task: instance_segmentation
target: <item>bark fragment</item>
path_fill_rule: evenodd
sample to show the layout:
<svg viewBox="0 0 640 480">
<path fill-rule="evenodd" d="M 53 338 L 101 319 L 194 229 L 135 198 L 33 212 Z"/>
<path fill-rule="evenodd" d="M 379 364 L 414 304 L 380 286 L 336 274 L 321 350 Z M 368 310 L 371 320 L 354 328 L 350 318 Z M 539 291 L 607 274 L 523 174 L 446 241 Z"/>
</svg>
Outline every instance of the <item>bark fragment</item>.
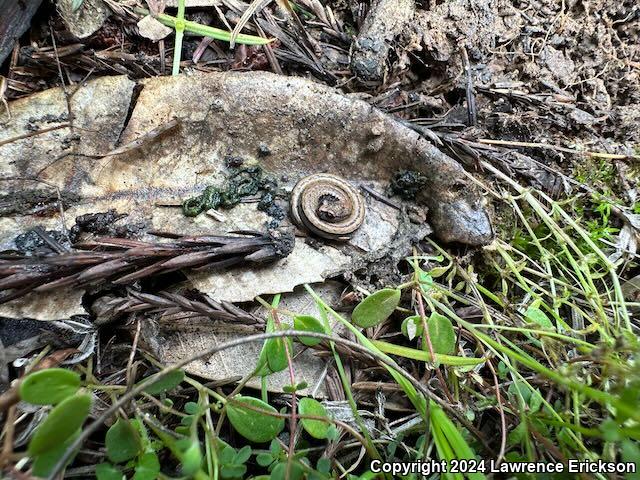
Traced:
<svg viewBox="0 0 640 480">
<path fill-rule="evenodd" d="M 0 16 L 0 66 L 14 48 L 15 41 L 23 35 L 30 26 L 31 19 L 42 2 L 42 0 L 25 0 L 21 1 L 11 0 L 0 0 L 0 12 L 3 12 Z"/>
<path fill-rule="evenodd" d="M 387 59 L 394 39 L 399 36 L 415 16 L 415 0 L 374 0 L 368 14 L 354 43 L 352 53 L 351 68 L 361 81 L 382 81 L 387 68 Z"/>
</svg>

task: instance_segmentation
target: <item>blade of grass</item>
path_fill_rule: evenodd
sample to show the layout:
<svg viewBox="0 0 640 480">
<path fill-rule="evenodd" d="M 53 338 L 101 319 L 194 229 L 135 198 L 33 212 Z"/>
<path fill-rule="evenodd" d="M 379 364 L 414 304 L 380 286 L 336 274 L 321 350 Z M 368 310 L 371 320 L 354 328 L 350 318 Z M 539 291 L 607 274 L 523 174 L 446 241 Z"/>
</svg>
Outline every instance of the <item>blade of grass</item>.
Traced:
<svg viewBox="0 0 640 480">
<path fill-rule="evenodd" d="M 581 267 L 569 251 L 568 246 L 578 255 L 582 256 L 582 253 L 575 243 L 563 229 L 553 220 L 552 215 L 557 214 L 577 233 L 599 259 L 607 270 L 612 282 L 616 299 L 620 304 L 620 313 L 625 323 L 625 328 L 630 330 L 631 326 L 629 314 L 625 304 L 625 300 L 616 270 L 616 267 L 595 243 L 584 229 L 554 201 L 542 192 L 536 193 L 552 206 L 550 212 L 536 199 L 530 191 L 524 188 L 487 162 L 483 161 L 482 165 L 499 178 L 507 183 L 519 193 L 529 204 L 550 229 L 554 235 L 575 272 L 587 284 L 584 292 L 594 294 L 587 298 L 594 301 L 596 313 L 600 313 L 602 309 L 602 304 L 587 266 Z"/>
<path fill-rule="evenodd" d="M 332 314 L 335 318 L 352 332 L 363 346 L 383 356 L 395 365 L 395 361 L 383 353 L 367 338 L 355 327 L 327 305 L 313 290 L 309 285 L 305 285 L 305 289 L 309 292 L 316 301 L 322 304 L 324 308 Z M 394 379 L 403 389 L 406 395 L 423 418 L 427 418 L 426 405 L 426 399 L 416 391 L 416 390 L 405 378 L 400 375 L 393 368 L 385 367 Z"/>
<path fill-rule="evenodd" d="M 404 376 L 400 373 L 402 369 L 393 359 L 382 352 L 366 337 L 355 327 L 329 306 L 318 296 L 307 283 L 304 287 L 318 303 L 319 303 L 341 323 L 354 333 L 361 346 L 369 350 L 371 354 L 384 359 L 385 363 L 384 367 L 403 390 L 422 418 L 428 421 L 427 403 L 426 398 L 441 404 L 483 444 L 488 451 L 492 451 L 481 433 L 472 425 L 470 421 L 448 404 L 427 389 L 420 389 L 420 394 L 412 383 Z"/>
<path fill-rule="evenodd" d="M 231 36 L 229 41 L 230 45 L 230 48 L 234 48 L 237 39 L 241 31 L 248 22 L 252 16 L 267 6 L 272 0 L 253 0 L 244 12 L 236 25 L 231 33 Z"/>
<path fill-rule="evenodd" d="M 408 347 L 401 346 L 382 341 L 372 340 L 373 345 L 377 347 L 380 351 L 388 354 L 397 355 L 406 358 L 430 362 L 434 361 L 428 351 L 415 349 Z M 463 357 L 435 353 L 435 362 L 443 365 L 456 366 L 472 366 L 484 363 L 487 360 L 483 358 Z"/>
<path fill-rule="evenodd" d="M 474 451 L 467 443 L 458 429 L 455 425 L 438 405 L 431 401 L 429 408 L 431 425 L 439 429 L 442 435 L 442 440 L 450 446 L 455 459 L 459 459 L 474 460 L 476 457 Z M 467 477 L 472 480 L 485 480 L 485 474 L 477 472 L 475 473 L 466 473 Z"/>
<path fill-rule="evenodd" d="M 224 41 L 229 42 L 231 38 L 231 32 L 221 29 L 204 25 L 188 20 L 183 20 L 185 32 Z M 267 39 L 262 37 L 243 34 L 239 34 L 236 38 L 235 42 L 239 44 L 254 45 L 265 45 L 273 42 L 275 39 Z M 165 14 L 159 14 L 153 17 L 163 24 L 175 29 L 178 18 Z M 144 9 L 136 8 L 134 12 L 142 14 L 148 15 L 149 11 Z"/>
<path fill-rule="evenodd" d="M 637 421 L 640 421 L 640 412 L 635 408 L 630 407 L 612 394 L 593 388 L 571 379 L 558 372 L 546 367 L 536 360 L 523 352 L 519 353 L 499 343 L 489 336 L 481 332 L 472 324 L 462 319 L 446 306 L 436 300 L 432 299 L 430 300 L 446 315 L 455 320 L 462 326 L 470 331 L 481 341 L 492 349 L 503 353 L 522 364 L 528 368 L 569 389 L 577 391 L 589 398 L 605 406 L 608 404 L 614 407 L 627 416 Z"/>
<path fill-rule="evenodd" d="M 431 433 L 433 437 L 439 459 L 446 461 L 449 466 L 454 458 L 455 459 L 452 447 L 447 440 L 438 423 L 431 419 L 430 424 Z M 451 480 L 464 480 L 462 473 L 452 473 L 448 471 L 444 473 L 444 478 Z"/>
<path fill-rule="evenodd" d="M 374 459 L 382 459 L 371 437 L 369 430 L 366 426 L 358 410 L 357 405 L 351 387 L 350 383 L 347 378 L 341 358 L 336 350 L 334 342 L 330 342 L 330 347 L 332 351 L 337 371 L 343 387 L 344 392 L 355 420 L 364 436 L 367 443 L 370 456 Z M 324 325 L 326 335 L 334 335 L 329 322 L 327 313 L 323 305 L 316 300 L 316 304 Z"/>
<path fill-rule="evenodd" d="M 177 17 L 174 26 L 176 32 L 175 37 L 173 61 L 172 75 L 174 76 L 179 74 L 179 70 L 181 58 L 182 46 L 183 39 L 185 28 L 185 22 L 184 18 L 185 10 L 185 0 L 178 0 L 178 6 Z"/>
</svg>

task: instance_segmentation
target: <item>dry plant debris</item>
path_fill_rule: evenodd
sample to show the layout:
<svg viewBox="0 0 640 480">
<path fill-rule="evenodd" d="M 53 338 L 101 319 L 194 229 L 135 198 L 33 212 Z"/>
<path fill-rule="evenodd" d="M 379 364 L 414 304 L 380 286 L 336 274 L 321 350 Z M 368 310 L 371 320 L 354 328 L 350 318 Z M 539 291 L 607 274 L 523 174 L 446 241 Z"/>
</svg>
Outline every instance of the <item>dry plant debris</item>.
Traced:
<svg viewBox="0 0 640 480">
<path fill-rule="evenodd" d="M 44 232 L 40 234 L 44 240 L 61 251 L 49 254 L 10 254 L 0 256 L 0 303 L 5 303 L 31 292 L 45 292 L 56 289 L 109 283 L 115 285 L 129 284 L 151 276 L 163 275 L 174 271 L 187 269 L 211 271 L 240 265 L 253 267 L 287 257 L 293 248 L 294 239 L 291 233 L 274 230 L 266 234 L 249 232 L 244 236 L 187 236 L 163 233 L 154 235 L 170 237 L 173 241 L 151 243 L 127 239 L 98 237 L 93 240 L 74 244 L 75 251 L 67 252 Z"/>
</svg>

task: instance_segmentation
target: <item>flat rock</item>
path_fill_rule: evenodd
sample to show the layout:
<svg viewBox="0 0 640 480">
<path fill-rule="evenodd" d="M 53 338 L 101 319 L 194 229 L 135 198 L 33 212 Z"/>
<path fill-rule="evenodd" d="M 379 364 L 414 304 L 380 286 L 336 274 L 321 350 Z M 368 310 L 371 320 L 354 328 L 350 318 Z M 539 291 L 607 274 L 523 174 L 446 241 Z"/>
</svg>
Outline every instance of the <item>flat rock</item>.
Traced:
<svg viewBox="0 0 640 480">
<path fill-rule="evenodd" d="M 34 135 L 0 145 L 0 177 L 6 180 L 12 177 L 16 180 L 0 182 L 0 195 L 11 196 L 12 192 L 28 190 L 67 191 L 76 191 L 82 182 L 82 172 L 93 167 L 97 160 L 83 155 L 94 155 L 110 151 L 116 143 L 122 131 L 133 91 L 134 83 L 125 77 L 105 77 L 69 91 L 74 128 L 69 127 L 69 116 L 65 95 L 62 89 L 54 88 L 11 103 L 12 118 L 9 122 L 5 114 L 0 114 L 0 142 L 30 134 Z M 46 293 L 34 293 L 0 306 L 0 315 L 17 318 L 24 317 L 42 320 L 61 319 L 86 312 L 81 304 L 82 290 Z M 63 216 L 56 201 L 45 214 L 33 215 L 19 212 L 15 214 L 0 216 L 0 248 L 14 248 L 13 241 L 18 234 L 39 225 L 48 230 L 64 231 L 72 226 L 77 215 L 94 211 L 97 207 L 91 199 L 63 210 Z"/>
<path fill-rule="evenodd" d="M 58 0 L 57 6 L 60 14 L 70 32 L 75 36 L 80 39 L 88 37 L 100 29 L 111 12 L 102 0 L 84 0 L 79 8 L 74 11 L 72 6 L 74 0 Z"/>
<path fill-rule="evenodd" d="M 175 363 L 191 356 L 196 352 L 203 351 L 214 345 L 241 338 L 251 332 L 239 327 L 217 324 L 214 329 L 207 319 L 190 318 L 187 322 L 152 323 L 146 322 L 141 331 L 141 338 L 161 361 L 166 364 Z M 191 374 L 219 382 L 250 374 L 255 370 L 263 344 L 256 342 L 241 345 L 189 363 L 185 368 Z M 295 341 L 293 366 L 298 382 L 307 382 L 309 387 L 298 391 L 302 395 L 312 395 L 321 398 L 327 396 L 324 381 L 326 362 L 315 355 L 315 351 Z M 304 289 L 299 288 L 294 292 L 282 296 L 279 306 L 283 309 L 320 318 L 318 309 L 314 301 Z M 314 287 L 314 291 L 329 304 L 337 303 L 343 288 L 342 283 L 328 281 Z M 288 369 L 267 376 L 267 390 L 281 393 L 283 387 L 291 384 Z M 261 383 L 259 377 L 247 382 L 248 387 L 261 388 Z M 293 320 L 282 314 L 279 319 L 283 325 L 292 325 Z M 333 329 L 342 330 L 334 324 Z"/>
<path fill-rule="evenodd" d="M 257 165 L 277 180 L 279 187 L 287 192 L 304 175 L 325 171 L 339 175 L 356 185 L 383 192 L 395 172 L 404 169 L 417 170 L 428 178 L 428 184 L 415 201 L 428 207 L 428 224 L 410 224 L 407 215 L 366 194 L 367 221 L 348 243 L 312 240 L 300 232 L 292 255 L 277 263 L 255 270 L 237 269 L 222 273 L 188 274 L 194 286 L 218 299 L 241 302 L 262 294 L 290 291 L 304 283 L 317 282 L 350 270 L 387 261 L 391 265 L 410 253 L 411 244 L 433 231 L 443 240 L 479 245 L 491 240 L 492 229 L 481 197 L 458 164 L 413 131 L 365 103 L 305 79 L 284 77 L 262 72 L 248 72 L 153 78 L 142 83 L 140 93 L 125 126 L 135 84 L 124 77 L 105 77 L 68 91 L 73 114 L 70 118 L 63 90 L 54 89 L 11 103 L 13 117 L 0 133 L 0 175 L 16 179 L 0 184 L 0 192 L 10 197 L 12 192 L 28 189 L 47 189 L 75 199 L 66 203 L 62 217 L 57 200 L 47 213 L 35 215 L 17 211 L 0 216 L 0 247 L 13 248 L 14 236 L 38 225 L 48 230 L 67 231 L 78 215 L 114 209 L 151 229 L 186 234 L 223 233 L 240 229 L 264 230 L 271 218 L 257 210 L 256 204 L 242 204 L 224 212 L 227 221 L 220 222 L 204 214 L 194 218 L 184 216 L 174 205 L 202 191 L 205 186 L 223 184 L 228 173 L 226 162 L 231 157 L 243 159 L 245 165 Z M 177 126 L 117 155 L 106 155 L 116 147 L 135 142 L 166 125 L 177 122 Z"/>
</svg>

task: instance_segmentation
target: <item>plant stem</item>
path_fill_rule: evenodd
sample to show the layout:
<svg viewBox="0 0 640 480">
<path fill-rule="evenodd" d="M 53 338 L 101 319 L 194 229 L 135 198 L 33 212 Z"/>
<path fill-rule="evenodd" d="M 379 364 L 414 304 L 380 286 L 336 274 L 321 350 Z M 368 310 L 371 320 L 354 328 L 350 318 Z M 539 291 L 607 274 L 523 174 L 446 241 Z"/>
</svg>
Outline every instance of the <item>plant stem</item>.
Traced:
<svg viewBox="0 0 640 480">
<path fill-rule="evenodd" d="M 185 22 L 184 18 L 185 10 L 185 0 L 178 0 L 178 8 L 177 17 L 174 26 L 176 32 L 175 37 L 174 51 L 173 62 L 172 75 L 175 76 L 179 74 L 183 38 L 185 27 Z"/>
<path fill-rule="evenodd" d="M 200 24 L 189 20 L 183 20 L 185 32 L 228 42 L 231 37 L 231 32 L 217 28 Z M 252 45 L 264 45 L 272 43 L 274 40 L 261 37 L 243 34 L 239 34 L 234 42 L 239 44 Z M 178 18 L 165 14 L 159 14 L 154 16 L 160 23 L 175 29 Z M 138 14 L 148 15 L 149 11 L 145 9 L 137 8 L 133 10 Z"/>
</svg>

